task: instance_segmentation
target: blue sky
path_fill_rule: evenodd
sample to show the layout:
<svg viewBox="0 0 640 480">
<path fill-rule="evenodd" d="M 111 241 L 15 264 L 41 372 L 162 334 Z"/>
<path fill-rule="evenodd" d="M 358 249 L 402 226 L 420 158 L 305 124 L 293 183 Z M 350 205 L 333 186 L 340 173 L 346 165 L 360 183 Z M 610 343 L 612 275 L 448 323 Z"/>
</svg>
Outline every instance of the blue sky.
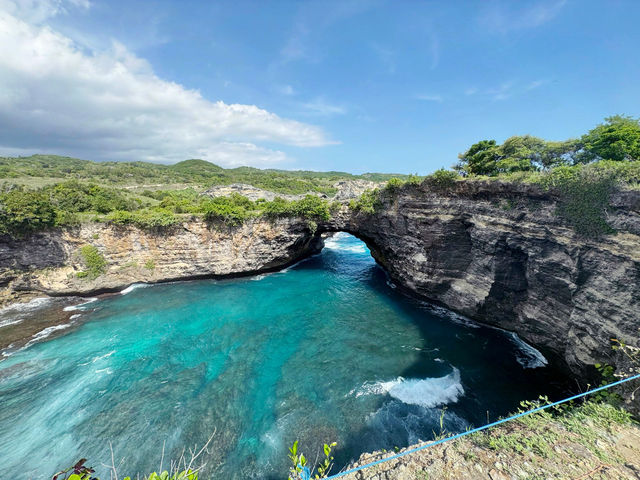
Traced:
<svg viewBox="0 0 640 480">
<path fill-rule="evenodd" d="M 0 88 L 0 131 L 0 154 L 25 154 L 44 151 L 98 160 L 144 160 L 171 162 L 198 156 L 226 166 L 245 164 L 274 168 L 425 173 L 454 164 L 458 153 L 482 138 L 504 139 L 513 134 L 530 134 L 557 140 L 580 135 L 611 114 L 640 115 L 640 29 L 640 2 L 571 0 L 445 2 L 360 0 L 309 2 L 233 2 L 74 0 L 0 0 L 5 37 L 0 39 Z"/>
</svg>

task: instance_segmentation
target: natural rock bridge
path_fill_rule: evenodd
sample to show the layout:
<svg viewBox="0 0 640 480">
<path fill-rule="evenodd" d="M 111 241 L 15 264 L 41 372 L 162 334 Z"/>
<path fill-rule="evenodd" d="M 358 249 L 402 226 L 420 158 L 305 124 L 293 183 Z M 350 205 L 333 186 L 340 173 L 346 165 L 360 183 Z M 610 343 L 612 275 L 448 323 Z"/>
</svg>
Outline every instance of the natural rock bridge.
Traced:
<svg viewBox="0 0 640 480">
<path fill-rule="evenodd" d="M 0 297 L 6 303 L 25 296 L 84 294 L 117 291 L 134 282 L 153 282 L 202 277 L 240 275 L 281 268 L 319 250 L 323 232 L 347 231 L 366 242 L 375 258 L 405 292 L 443 305 L 478 321 L 514 331 L 554 360 L 582 378 L 588 378 L 596 362 L 617 364 L 609 339 L 619 338 L 636 345 L 640 326 L 640 192 L 623 192 L 614 198 L 608 221 L 619 233 L 594 240 L 581 238 L 555 214 L 556 203 L 552 196 L 532 186 L 494 182 L 460 182 L 452 191 L 440 192 L 423 185 L 408 185 L 387 198 L 374 214 L 358 213 L 346 207 L 313 230 L 305 219 L 252 220 L 239 227 L 213 228 L 200 220 L 193 220 L 163 232 L 145 232 L 133 227 L 118 227 L 97 223 L 36 234 L 23 241 L 0 240 Z M 79 246 L 94 244 L 108 261 L 108 272 L 93 280 L 79 278 L 74 274 L 83 267 L 77 253 Z M 143 267 L 151 259 L 155 268 Z"/>
</svg>

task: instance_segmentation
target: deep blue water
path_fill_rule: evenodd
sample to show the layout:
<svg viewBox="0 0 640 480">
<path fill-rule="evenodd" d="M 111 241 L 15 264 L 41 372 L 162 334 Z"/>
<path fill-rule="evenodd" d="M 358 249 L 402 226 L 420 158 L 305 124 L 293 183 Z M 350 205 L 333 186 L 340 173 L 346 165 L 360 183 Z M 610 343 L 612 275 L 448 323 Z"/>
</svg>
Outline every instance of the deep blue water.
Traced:
<svg viewBox="0 0 640 480">
<path fill-rule="evenodd" d="M 147 472 L 158 467 L 164 442 L 166 458 L 176 457 L 182 448 L 203 444 L 214 430 L 205 478 L 287 478 L 287 449 L 296 438 L 312 459 L 323 442 L 337 441 L 337 462 L 342 464 L 366 451 L 405 446 L 440 432 L 439 421 L 443 406 L 446 430 L 457 431 L 485 423 L 517 408 L 519 402 L 548 392 L 550 375 L 539 354 L 509 333 L 474 325 L 445 310 L 403 297 L 393 288 L 362 242 L 343 233 L 329 240 L 322 253 L 282 272 L 225 281 L 206 280 L 147 286 L 81 306 L 70 328 L 44 331 L 63 335 L 33 344 L 0 360 L 0 457 L 6 478 L 49 478 L 57 470 L 84 456 L 107 479 L 101 463 L 110 461 L 109 441 L 117 460 L 124 458 L 120 476 Z"/>
</svg>

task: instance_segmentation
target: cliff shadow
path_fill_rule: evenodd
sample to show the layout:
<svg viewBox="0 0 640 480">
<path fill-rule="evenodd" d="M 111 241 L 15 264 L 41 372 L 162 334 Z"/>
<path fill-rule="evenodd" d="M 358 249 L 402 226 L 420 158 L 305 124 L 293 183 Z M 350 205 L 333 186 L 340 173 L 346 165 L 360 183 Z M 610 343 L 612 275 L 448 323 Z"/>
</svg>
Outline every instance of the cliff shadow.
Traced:
<svg viewBox="0 0 640 480">
<path fill-rule="evenodd" d="M 394 285 L 385 270 L 372 261 L 357 281 L 363 282 L 384 305 L 415 327 L 421 346 L 415 353 L 411 364 L 396 374 L 401 380 L 390 378 L 371 378 L 371 382 L 396 382 L 391 389 L 377 395 L 369 416 L 358 430 L 347 434 L 335 450 L 336 468 L 341 469 L 364 453 L 383 450 L 392 451 L 423 441 L 427 441 L 443 432 L 456 433 L 472 426 L 480 426 L 517 410 L 521 401 L 537 399 L 542 394 L 554 399 L 560 398 L 572 387 L 560 369 L 544 364 L 545 358 L 513 334 L 496 328 L 479 324 L 444 308 L 410 296 Z M 332 268 L 326 257 L 318 255 L 300 264 L 295 268 L 312 269 Z M 341 260 L 348 263 L 349 259 L 346 254 Z"/>
</svg>

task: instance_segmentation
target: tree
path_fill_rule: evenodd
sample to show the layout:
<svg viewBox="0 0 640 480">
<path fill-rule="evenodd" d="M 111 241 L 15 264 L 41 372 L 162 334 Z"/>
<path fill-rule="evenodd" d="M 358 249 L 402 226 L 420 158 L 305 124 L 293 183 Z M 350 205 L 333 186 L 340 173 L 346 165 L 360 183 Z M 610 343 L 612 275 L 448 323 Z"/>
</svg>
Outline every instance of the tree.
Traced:
<svg viewBox="0 0 640 480">
<path fill-rule="evenodd" d="M 484 140 L 473 145 L 465 153 L 460 155 L 460 163 L 454 167 L 463 174 L 470 175 L 484 175 L 493 176 L 503 173 L 510 173 L 524 171 L 546 170 L 557 166 L 571 164 L 582 147 L 581 143 L 575 140 L 570 140 L 559 142 L 551 142 L 529 135 L 509 137 L 503 144 L 499 145 L 493 140 Z"/>
<path fill-rule="evenodd" d="M 631 117 L 622 115 L 617 115 L 606 118 L 604 123 L 597 126 L 581 138 L 584 146 L 584 152 L 579 161 L 582 163 L 600 159 L 619 161 L 630 160 L 640 160 L 640 119 L 635 119 Z"/>
<path fill-rule="evenodd" d="M 483 140 L 474 144 L 464 153 L 459 155 L 460 162 L 453 168 L 458 171 L 463 175 L 497 175 L 498 148 L 495 140 Z"/>
</svg>

